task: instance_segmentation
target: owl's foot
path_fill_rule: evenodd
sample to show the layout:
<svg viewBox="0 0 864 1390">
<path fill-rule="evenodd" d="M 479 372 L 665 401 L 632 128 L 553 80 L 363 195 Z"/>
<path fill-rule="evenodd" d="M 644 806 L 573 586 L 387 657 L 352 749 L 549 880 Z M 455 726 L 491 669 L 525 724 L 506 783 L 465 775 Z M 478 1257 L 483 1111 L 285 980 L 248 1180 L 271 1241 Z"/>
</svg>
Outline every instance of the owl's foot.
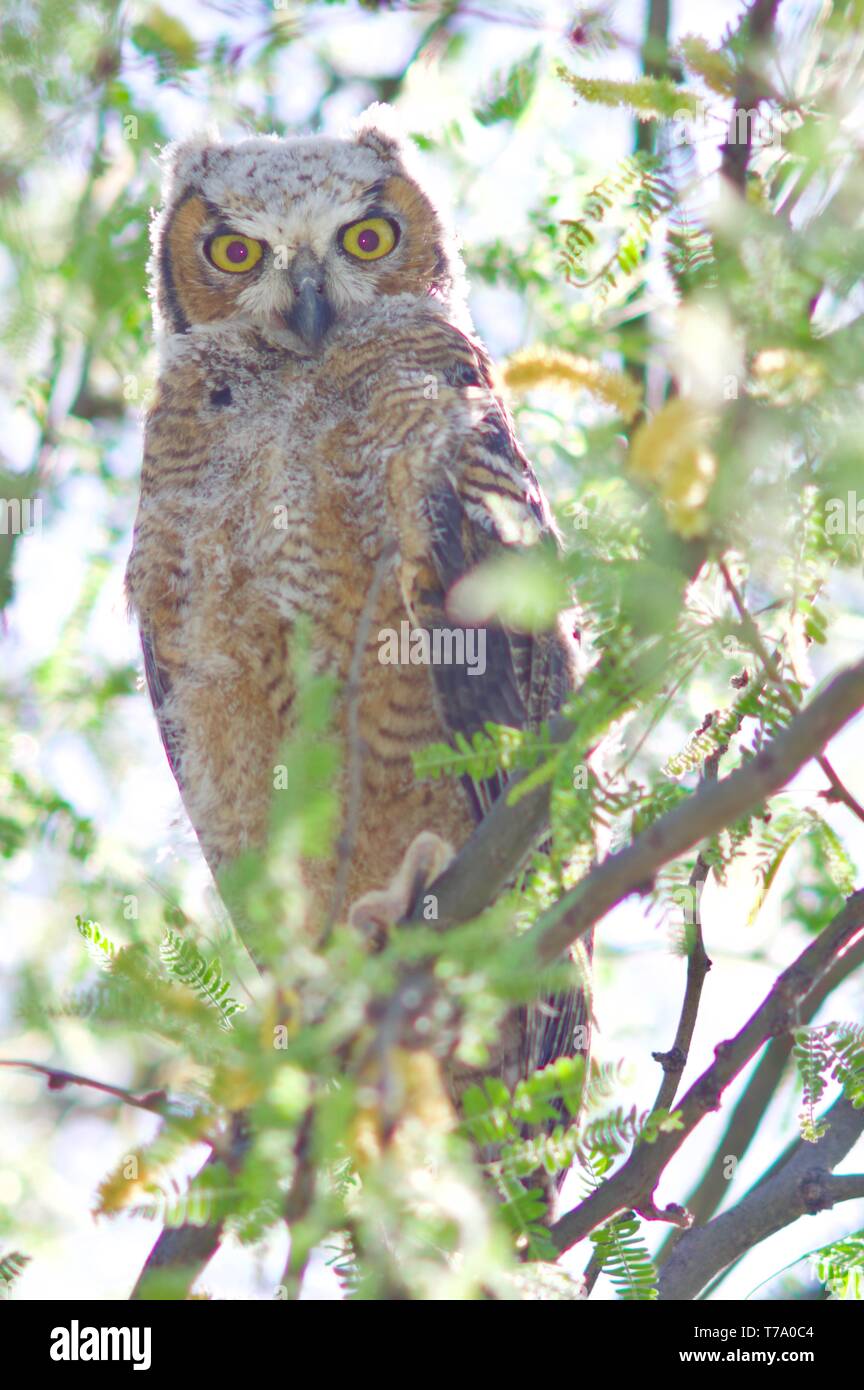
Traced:
<svg viewBox="0 0 864 1390">
<path fill-rule="evenodd" d="M 397 871 L 385 889 L 370 891 L 360 896 L 350 907 L 348 919 L 350 924 L 368 933 L 376 944 L 382 944 L 391 928 L 409 916 L 424 889 L 442 873 L 454 857 L 453 846 L 432 831 L 425 831 L 417 835 L 408 848 Z"/>
</svg>

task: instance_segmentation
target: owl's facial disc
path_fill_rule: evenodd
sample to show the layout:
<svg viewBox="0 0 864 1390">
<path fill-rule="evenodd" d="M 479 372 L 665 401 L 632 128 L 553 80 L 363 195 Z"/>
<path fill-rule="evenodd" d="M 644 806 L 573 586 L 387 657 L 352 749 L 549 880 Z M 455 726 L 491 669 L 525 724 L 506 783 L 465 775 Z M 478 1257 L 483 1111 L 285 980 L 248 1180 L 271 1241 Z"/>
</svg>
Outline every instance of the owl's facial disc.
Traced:
<svg viewBox="0 0 864 1390">
<path fill-rule="evenodd" d="M 207 325 L 208 332 L 263 333 L 267 342 L 304 357 L 330 350 L 344 330 L 392 296 L 461 300 L 458 259 L 435 207 L 405 164 L 400 143 L 375 126 L 362 126 L 352 139 L 300 136 L 284 140 L 255 136 L 229 145 L 195 136 L 166 153 L 165 209 L 154 225 L 154 267 L 158 321 L 176 335 Z"/>
<path fill-rule="evenodd" d="M 157 301 L 160 314 L 175 334 L 203 325 L 260 331 L 294 353 L 316 355 L 332 344 L 339 328 L 370 312 L 383 296 L 450 295 L 453 274 L 444 232 L 429 199 L 402 168 L 393 150 L 376 136 L 371 142 L 302 137 L 284 142 L 254 139 L 231 146 L 190 145 L 188 154 L 176 153 L 171 169 L 171 200 L 156 229 Z"/>
</svg>

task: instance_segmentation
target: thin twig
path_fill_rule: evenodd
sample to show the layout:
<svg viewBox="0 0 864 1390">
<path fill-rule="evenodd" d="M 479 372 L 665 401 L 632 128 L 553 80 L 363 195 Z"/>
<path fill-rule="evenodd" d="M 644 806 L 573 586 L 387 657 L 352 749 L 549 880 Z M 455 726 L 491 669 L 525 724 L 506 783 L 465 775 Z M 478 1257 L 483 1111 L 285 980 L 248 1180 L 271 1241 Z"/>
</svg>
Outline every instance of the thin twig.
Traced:
<svg viewBox="0 0 864 1390">
<path fill-rule="evenodd" d="M 662 1065 L 664 1074 L 653 1106 L 653 1110 L 670 1109 L 687 1063 L 705 979 L 713 965 L 705 950 L 701 919 L 701 901 L 710 866 L 701 850 L 691 873 L 688 886 L 693 895 L 692 918 L 693 933 L 688 956 L 684 998 L 672 1048 L 666 1053 L 654 1052 L 651 1056 Z M 703 767 L 701 782 L 716 782 L 721 758 L 728 748 L 728 742 L 723 742 L 707 757 Z M 702 728 L 708 724 L 711 716 L 707 716 Z"/>
<path fill-rule="evenodd" d="M 290 1188 L 285 1199 L 283 1215 L 290 1237 L 292 1227 L 306 1216 L 314 1199 L 316 1177 L 311 1150 L 315 1110 L 311 1105 L 307 1110 L 300 1124 L 294 1146 L 295 1169 Z M 281 1281 L 286 1297 L 294 1300 L 299 1299 L 304 1276 L 310 1253 L 307 1241 L 302 1247 L 292 1238 Z"/>
<path fill-rule="evenodd" d="M 725 180 L 743 196 L 746 189 L 747 172 L 752 151 L 752 124 L 749 115 L 767 94 L 765 81 L 754 72 L 752 58 L 763 56 L 771 39 L 780 0 L 755 0 L 741 26 L 747 42 L 747 57 L 739 75 L 726 140 L 722 146 L 721 174 Z M 746 138 L 738 141 L 739 113 L 746 115 Z"/>
<path fill-rule="evenodd" d="M 26 1060 L 10 1059 L 1 1059 L 0 1066 L 27 1070 L 47 1077 L 50 1090 L 61 1090 L 67 1085 L 76 1085 L 96 1090 L 109 1095 L 130 1106 L 163 1115 L 170 1113 L 170 1104 L 166 1092 L 160 1090 L 151 1092 L 138 1096 L 124 1088 L 119 1087 L 79 1074 Z"/>
<path fill-rule="evenodd" d="M 776 658 L 769 652 L 758 628 L 744 602 L 725 561 L 721 558 L 718 562 L 720 572 L 737 611 L 748 642 L 754 652 L 758 656 L 787 709 L 793 714 L 798 714 L 800 707 L 783 676 L 781 668 Z M 864 808 L 848 790 L 837 775 L 831 762 L 821 753 L 816 759 L 832 786 L 833 792 L 832 800 L 839 800 L 849 808 L 860 820 L 864 821 Z"/>
<path fill-rule="evenodd" d="M 668 1053 L 653 1052 L 652 1057 L 663 1067 L 663 1077 L 653 1106 L 654 1110 L 671 1108 L 687 1062 L 698 1013 L 704 982 L 712 963 L 705 950 L 701 922 L 701 898 L 711 868 L 700 851 L 690 876 L 689 885 L 694 894 L 693 907 L 693 937 L 687 961 L 687 972 L 684 998 L 673 1044 Z"/>
</svg>

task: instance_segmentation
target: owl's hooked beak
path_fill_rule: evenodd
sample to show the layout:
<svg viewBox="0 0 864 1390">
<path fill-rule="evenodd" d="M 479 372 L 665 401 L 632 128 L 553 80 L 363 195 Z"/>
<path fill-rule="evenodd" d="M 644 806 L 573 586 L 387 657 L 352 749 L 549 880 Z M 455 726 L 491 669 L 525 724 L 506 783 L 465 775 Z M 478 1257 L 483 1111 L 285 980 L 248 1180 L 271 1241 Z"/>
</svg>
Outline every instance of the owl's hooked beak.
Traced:
<svg viewBox="0 0 864 1390">
<path fill-rule="evenodd" d="M 308 347 L 316 351 L 334 319 L 334 312 L 326 293 L 324 268 L 309 251 L 303 250 L 295 257 L 289 273 L 294 299 L 293 308 L 283 317 L 287 327 L 299 336 Z"/>
</svg>

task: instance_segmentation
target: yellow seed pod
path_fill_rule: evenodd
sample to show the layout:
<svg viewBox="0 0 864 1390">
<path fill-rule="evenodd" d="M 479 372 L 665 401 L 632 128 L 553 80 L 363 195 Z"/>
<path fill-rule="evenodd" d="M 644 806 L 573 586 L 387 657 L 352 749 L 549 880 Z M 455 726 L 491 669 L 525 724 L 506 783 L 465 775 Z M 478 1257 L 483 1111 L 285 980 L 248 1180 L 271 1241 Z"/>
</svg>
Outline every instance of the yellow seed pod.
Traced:
<svg viewBox="0 0 864 1390">
<path fill-rule="evenodd" d="M 261 1080 L 252 1074 L 249 1068 L 240 1065 L 230 1066 L 222 1064 L 214 1072 L 212 1093 L 213 1099 L 216 1103 L 233 1111 L 241 1110 L 254 1104 L 262 1094 L 263 1088 Z"/>
<path fill-rule="evenodd" d="M 707 527 L 707 518 L 704 511 L 716 474 L 716 459 L 707 446 L 712 424 L 710 416 L 687 398 L 677 398 L 667 402 L 652 419 L 640 426 L 633 438 L 629 458 L 629 469 L 637 480 L 654 485 L 659 493 L 671 526 L 680 534 L 687 537 L 703 534 Z"/>
<path fill-rule="evenodd" d="M 361 1091 L 371 1099 L 359 1109 L 349 1132 L 348 1145 L 359 1172 L 381 1158 L 388 1145 L 399 1145 L 401 1132 L 408 1122 L 416 1121 L 426 1130 L 446 1132 L 455 1126 L 456 1117 L 444 1085 L 439 1062 L 432 1053 L 397 1048 L 390 1051 L 385 1061 L 377 1061 L 366 1068 L 360 1078 Z"/>
<path fill-rule="evenodd" d="M 561 387 L 574 391 L 585 390 L 614 408 L 628 423 L 636 415 L 642 404 L 642 393 L 636 381 L 625 373 L 613 371 L 588 358 L 557 349 L 540 346 L 523 350 L 509 358 L 504 369 L 504 381 L 512 392 L 526 391 L 534 387 L 547 385 Z"/>
</svg>

